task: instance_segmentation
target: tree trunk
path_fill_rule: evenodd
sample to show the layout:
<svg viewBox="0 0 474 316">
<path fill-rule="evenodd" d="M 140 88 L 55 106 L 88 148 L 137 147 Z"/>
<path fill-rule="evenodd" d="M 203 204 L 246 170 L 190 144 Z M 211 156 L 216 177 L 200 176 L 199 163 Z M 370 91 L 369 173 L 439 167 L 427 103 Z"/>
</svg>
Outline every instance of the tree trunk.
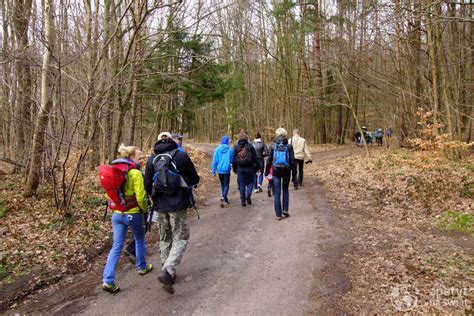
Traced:
<svg viewBox="0 0 474 316">
<path fill-rule="evenodd" d="M 45 132 L 47 125 L 52 104 L 50 96 L 50 61 L 52 53 L 53 43 L 53 12 L 54 8 L 53 4 L 53 0 L 45 0 L 43 10 L 45 18 L 44 28 L 45 34 L 45 51 L 43 57 L 43 62 L 41 74 L 41 106 L 36 123 L 33 136 L 32 155 L 26 185 L 23 194 L 26 198 L 36 194 L 36 191 L 39 185 L 39 180 L 41 172 L 41 161 L 44 150 L 44 144 Z"/>
</svg>

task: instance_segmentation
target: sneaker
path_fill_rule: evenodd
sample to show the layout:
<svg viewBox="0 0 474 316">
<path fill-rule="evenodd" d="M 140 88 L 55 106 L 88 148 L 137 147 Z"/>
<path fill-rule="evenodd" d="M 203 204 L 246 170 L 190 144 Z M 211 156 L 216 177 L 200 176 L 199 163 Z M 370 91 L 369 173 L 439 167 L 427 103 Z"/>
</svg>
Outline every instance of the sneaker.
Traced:
<svg viewBox="0 0 474 316">
<path fill-rule="evenodd" d="M 224 208 L 225 204 L 224 199 L 222 196 L 220 199 L 220 207 L 223 208 Z"/>
<path fill-rule="evenodd" d="M 158 278 L 159 282 L 163 284 L 163 288 L 167 293 L 172 294 L 174 293 L 173 284 L 173 278 L 166 270 L 161 272 L 160 276 L 158 276 Z"/>
<path fill-rule="evenodd" d="M 153 265 L 150 263 L 148 263 L 146 267 L 147 268 L 138 269 L 139 276 L 140 275 L 144 275 L 152 271 L 153 269 Z"/>
<path fill-rule="evenodd" d="M 246 200 L 247 204 L 250 205 L 252 204 L 251 197 L 247 197 Z"/>
<path fill-rule="evenodd" d="M 290 216 L 288 212 L 289 211 L 283 211 L 282 214 L 284 218 L 285 216 L 285 218 Z"/>
<path fill-rule="evenodd" d="M 277 216 L 276 218 L 278 221 L 282 220 L 282 217 Z"/>
<path fill-rule="evenodd" d="M 254 193 L 259 193 L 259 191 L 260 190 L 256 189 L 255 188 Z"/>
<path fill-rule="evenodd" d="M 224 202 L 224 206 L 228 206 L 229 204 L 229 202 Z"/>
<path fill-rule="evenodd" d="M 102 288 L 105 291 L 109 293 L 114 294 L 118 293 L 120 290 L 120 289 L 117 285 L 113 284 L 103 283 Z"/>
</svg>

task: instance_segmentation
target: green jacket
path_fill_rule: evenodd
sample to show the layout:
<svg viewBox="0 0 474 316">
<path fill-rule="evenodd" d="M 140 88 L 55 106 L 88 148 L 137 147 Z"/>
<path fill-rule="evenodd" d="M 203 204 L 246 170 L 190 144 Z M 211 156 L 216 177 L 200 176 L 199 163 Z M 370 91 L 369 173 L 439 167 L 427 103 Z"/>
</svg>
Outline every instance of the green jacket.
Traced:
<svg viewBox="0 0 474 316">
<path fill-rule="evenodd" d="M 146 192 L 144 186 L 144 179 L 142 174 L 140 170 L 135 169 L 131 169 L 128 173 L 128 179 L 125 185 L 125 198 L 127 198 L 135 195 L 137 201 L 139 206 L 131 209 L 124 212 L 123 213 L 128 214 L 136 214 L 141 212 L 141 210 L 145 211 L 147 209 L 146 198 Z M 122 212 L 116 210 L 115 212 L 122 213 Z"/>
</svg>

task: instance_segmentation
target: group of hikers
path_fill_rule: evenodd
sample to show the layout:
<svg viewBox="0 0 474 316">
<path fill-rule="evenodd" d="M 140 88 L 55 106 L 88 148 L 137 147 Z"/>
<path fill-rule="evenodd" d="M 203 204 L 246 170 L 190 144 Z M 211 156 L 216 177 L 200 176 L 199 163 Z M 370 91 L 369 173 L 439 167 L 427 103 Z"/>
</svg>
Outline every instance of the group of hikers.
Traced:
<svg viewBox="0 0 474 316">
<path fill-rule="evenodd" d="M 268 148 L 263 140 L 261 134 L 257 132 L 253 141 L 249 142 L 249 136 L 246 131 L 239 132 L 237 142 L 231 148 L 229 136 L 224 135 L 220 145 L 215 149 L 212 164 L 212 176 L 218 174 L 221 186 L 220 206 L 223 208 L 229 204 L 228 196 L 231 170 L 237 175 L 237 183 L 240 195 L 240 203 L 243 208 L 252 204 L 252 192 L 258 193 L 263 192 L 262 188 L 264 177 L 268 180 L 267 193 L 269 197 L 274 196 L 274 206 L 277 221 L 289 216 L 289 186 L 291 178 L 295 189 L 303 185 L 303 173 L 304 163 L 312 163 L 311 156 L 305 139 L 300 136 L 298 129 L 294 129 L 292 138 L 288 138 L 287 132 L 283 127 L 275 130 L 275 138 Z"/>
<path fill-rule="evenodd" d="M 366 126 L 362 126 L 361 131 L 362 129 L 362 134 L 359 130 L 355 133 L 355 137 L 356 145 L 360 147 L 360 146 L 364 146 L 364 143 L 370 146 L 374 143 L 374 139 L 377 146 L 383 146 L 383 142 L 384 132 L 382 128 L 378 128 L 373 132 L 368 130 Z M 385 136 L 390 139 L 391 138 L 393 133 L 393 129 L 390 127 L 385 131 Z"/>
<path fill-rule="evenodd" d="M 153 221 L 157 222 L 160 238 L 159 245 L 161 264 L 161 270 L 158 279 L 165 291 L 173 295 L 176 278 L 176 268 L 180 264 L 188 243 L 189 235 L 186 212 L 194 203 L 193 190 L 199 182 L 200 178 L 192 161 L 183 148 L 181 135 L 161 132 L 153 149 L 154 153 L 147 159 L 137 147 L 121 145 L 118 150 L 119 158 L 113 161 L 111 165 L 100 165 L 99 170 L 99 180 L 107 195 L 107 207 L 113 210 L 112 219 L 113 243 L 104 268 L 102 289 L 110 293 L 117 293 L 120 289 L 115 282 L 115 271 L 124 246 L 128 229 L 132 231 L 133 238 L 124 251 L 136 266 L 139 275 L 144 275 L 153 270 L 153 265 L 146 260 L 146 250 L 145 235 Z M 300 137 L 297 128 L 293 132 L 293 136 L 289 139 L 285 128 L 278 128 L 275 132 L 275 138 L 268 149 L 259 132 L 251 143 L 245 131 L 240 132 L 236 143 L 230 148 L 230 138 L 224 134 L 220 145 L 215 149 L 212 165 L 212 176 L 218 174 L 222 191 L 219 206 L 224 207 L 229 204 L 229 191 L 231 170 L 236 174 L 242 208 L 252 204 L 251 196 L 253 191 L 262 193 L 263 177 L 268 180 L 268 196 L 274 196 L 274 206 L 277 221 L 289 216 L 289 186 L 291 177 L 295 189 L 303 185 L 303 171 L 304 163 L 312 163 L 311 156 L 304 138 Z M 140 170 L 145 163 L 145 172 Z"/>
</svg>

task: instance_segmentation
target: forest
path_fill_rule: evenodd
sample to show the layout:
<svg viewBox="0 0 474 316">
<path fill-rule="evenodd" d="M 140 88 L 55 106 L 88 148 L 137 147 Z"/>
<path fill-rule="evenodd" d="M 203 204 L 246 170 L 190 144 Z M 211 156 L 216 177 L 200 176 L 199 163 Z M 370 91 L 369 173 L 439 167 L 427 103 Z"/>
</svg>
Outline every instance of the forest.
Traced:
<svg viewBox="0 0 474 316">
<path fill-rule="evenodd" d="M 15 182 L 10 189 L 30 207 L 36 207 L 35 197 L 48 199 L 48 206 L 61 221 L 74 218 L 89 180 L 96 176 L 98 166 L 115 160 L 119 144 L 133 145 L 149 153 L 160 132 L 167 131 L 184 135 L 184 142 L 214 144 L 226 133 L 234 142 L 240 130 L 247 130 L 250 134 L 261 133 L 266 142 L 271 142 L 276 127 L 284 127 L 290 132 L 297 127 L 313 148 L 346 148 L 354 145 L 354 135 L 365 126 L 371 131 L 393 129 L 392 147 L 414 150 L 440 150 L 452 164 L 463 164 L 459 190 L 468 190 L 464 198 L 469 198 L 472 190 L 472 146 L 474 135 L 474 0 L 108 0 L 1 0 L 0 5 L 1 17 L 0 84 L 0 162 L 9 166 Z M 5 184 L 0 200 L 0 220 L 14 202 L 1 200 L 9 198 L 9 187 Z M 96 196 L 85 204 L 96 206 L 100 199 Z M 403 170 L 412 160 L 403 158 Z M 367 159 L 374 151 L 366 148 Z M 463 202 L 467 210 L 473 205 Z M 0 269 L 3 264 L 0 250 Z"/>
</svg>

